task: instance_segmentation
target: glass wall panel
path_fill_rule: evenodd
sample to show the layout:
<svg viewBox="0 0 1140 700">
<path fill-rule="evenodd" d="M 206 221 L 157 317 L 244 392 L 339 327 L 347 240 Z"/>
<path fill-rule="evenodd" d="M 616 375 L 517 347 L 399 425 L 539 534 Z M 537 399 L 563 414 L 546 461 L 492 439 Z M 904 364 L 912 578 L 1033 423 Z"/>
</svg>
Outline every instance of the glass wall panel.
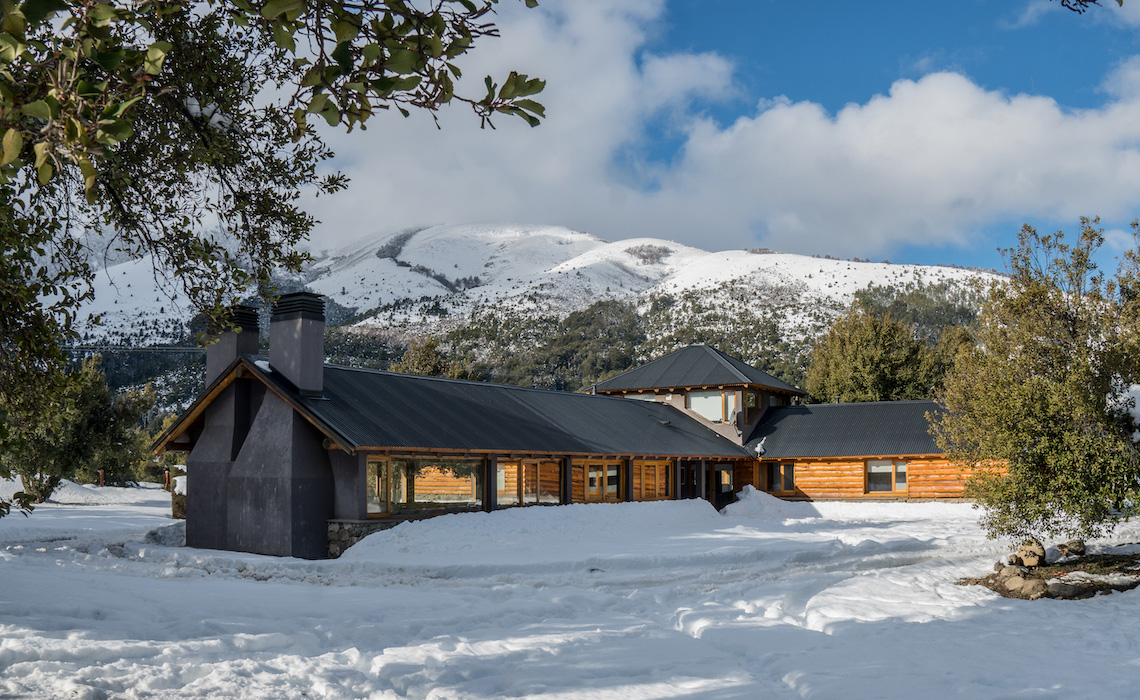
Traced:
<svg viewBox="0 0 1140 700">
<path fill-rule="evenodd" d="M 519 463 L 498 461 L 497 466 L 497 498 L 496 503 L 498 507 L 520 505 Z"/>
<path fill-rule="evenodd" d="M 554 461 L 545 461 L 538 464 L 538 492 L 537 501 L 542 504 L 561 504 L 561 463 Z"/>
<path fill-rule="evenodd" d="M 722 393 L 718 391 L 690 391 L 687 397 L 690 409 L 710 422 L 722 422 L 724 418 Z"/>
<path fill-rule="evenodd" d="M 905 491 L 907 487 L 906 477 L 907 471 L 907 465 L 905 461 L 895 462 L 895 490 L 900 491 Z"/>
<path fill-rule="evenodd" d="M 795 491 L 794 463 L 789 462 L 783 464 L 783 491 Z"/>
<path fill-rule="evenodd" d="M 619 496 L 620 480 L 620 470 L 619 465 L 611 464 L 606 466 L 606 500 L 618 500 Z"/>
<path fill-rule="evenodd" d="M 890 460 L 868 460 L 867 465 L 867 492 L 887 492 L 892 491 L 893 477 L 892 473 L 893 465 Z"/>
<path fill-rule="evenodd" d="M 604 465 L 596 464 L 592 464 L 587 466 L 587 472 L 586 495 L 588 500 L 601 500 L 602 492 L 602 484 L 604 477 Z"/>
<path fill-rule="evenodd" d="M 481 459 L 416 458 L 393 458 L 389 502 L 391 512 L 432 510 L 473 509 L 482 506 L 481 492 L 483 463 Z"/>
<path fill-rule="evenodd" d="M 584 468 L 584 476 L 585 486 L 584 501 L 617 501 L 622 499 L 623 495 L 622 481 L 624 474 L 624 465 L 620 463 L 585 463 Z M 580 472 L 575 466 L 574 474 L 577 479 Z"/>
<path fill-rule="evenodd" d="M 388 465 L 387 460 L 379 459 L 369 459 L 366 466 L 366 491 L 367 513 L 376 514 L 388 512 L 386 499 L 388 491 L 387 487 Z"/>
<path fill-rule="evenodd" d="M 521 467 L 522 503 L 529 505 L 538 503 L 538 474 L 539 466 L 537 462 L 522 462 Z"/>
<path fill-rule="evenodd" d="M 753 422 L 759 413 L 760 397 L 755 391 L 746 391 L 744 395 L 745 421 L 747 423 Z"/>
</svg>

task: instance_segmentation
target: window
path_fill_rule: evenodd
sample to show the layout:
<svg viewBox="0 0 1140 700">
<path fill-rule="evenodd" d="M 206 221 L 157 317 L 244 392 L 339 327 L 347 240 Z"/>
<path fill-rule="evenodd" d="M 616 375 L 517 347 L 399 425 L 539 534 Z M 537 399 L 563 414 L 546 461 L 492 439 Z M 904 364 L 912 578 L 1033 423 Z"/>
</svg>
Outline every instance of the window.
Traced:
<svg viewBox="0 0 1140 700">
<path fill-rule="evenodd" d="M 409 457 L 389 459 L 390 471 L 388 497 L 388 512 L 438 510 L 473 509 L 482 506 L 481 489 L 483 463 L 482 459 L 458 459 Z"/>
<path fill-rule="evenodd" d="M 673 463 L 668 461 L 635 460 L 633 464 L 634 474 L 634 493 L 637 500 L 660 500 L 672 498 L 672 477 Z"/>
<path fill-rule="evenodd" d="M 561 503 L 561 464 L 556 461 L 514 461 L 514 462 L 497 462 L 497 472 L 498 483 L 497 506 L 514 505 L 556 504 Z"/>
<path fill-rule="evenodd" d="M 388 512 L 387 496 L 388 492 L 387 484 L 388 476 L 388 459 L 368 459 L 366 467 L 366 490 L 367 514 L 382 514 Z"/>
<path fill-rule="evenodd" d="M 744 394 L 744 401 L 745 423 L 750 424 L 755 420 L 759 412 L 760 402 L 760 397 L 758 393 L 754 391 L 746 391 Z"/>
<path fill-rule="evenodd" d="M 720 490 L 723 493 L 729 493 L 733 491 L 733 477 L 734 475 L 732 467 L 727 469 L 719 470 L 718 469 Z"/>
<path fill-rule="evenodd" d="M 585 501 L 618 501 L 623 500 L 622 485 L 622 478 L 624 471 L 624 464 L 616 462 L 610 463 L 586 463 L 585 468 L 585 477 L 586 481 L 585 496 Z"/>
<path fill-rule="evenodd" d="M 624 398 L 646 401 L 654 401 L 657 399 L 657 395 L 653 393 L 638 393 L 636 394 L 628 394 L 624 395 Z"/>
<path fill-rule="evenodd" d="M 866 467 L 866 492 L 870 493 L 883 492 L 905 492 L 907 488 L 906 474 L 907 470 L 907 465 L 905 461 L 895 460 L 868 460 Z"/>
<path fill-rule="evenodd" d="M 795 492 L 794 463 L 790 462 L 766 462 L 765 466 L 767 474 L 767 491 L 774 493 Z"/>
<path fill-rule="evenodd" d="M 776 407 L 785 405 L 785 397 L 773 394 L 769 394 L 768 399 L 768 407 Z"/>
<path fill-rule="evenodd" d="M 691 410 L 712 423 L 724 423 L 734 421 L 738 409 L 735 391 L 721 391 L 689 391 L 686 397 L 686 406 Z"/>
</svg>

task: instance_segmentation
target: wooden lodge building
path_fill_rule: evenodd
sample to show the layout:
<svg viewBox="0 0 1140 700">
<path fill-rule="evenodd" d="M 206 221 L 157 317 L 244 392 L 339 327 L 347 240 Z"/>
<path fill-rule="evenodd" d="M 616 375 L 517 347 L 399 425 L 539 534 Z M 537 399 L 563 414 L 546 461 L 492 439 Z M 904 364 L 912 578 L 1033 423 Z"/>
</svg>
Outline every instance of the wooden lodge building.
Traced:
<svg viewBox="0 0 1140 700">
<path fill-rule="evenodd" d="M 315 294 L 300 292 L 282 296 L 271 318 L 269 360 L 257 357 L 257 314 L 251 307 L 236 307 L 232 319 L 245 333 L 226 332 L 207 351 L 206 390 L 155 444 L 155 451 L 187 450 L 187 545 L 316 559 L 338 554 L 342 545 L 330 541 L 334 533 L 351 532 L 353 538 L 406 520 L 453 512 L 535 505 L 704 498 L 722 508 L 746 484 L 792 499 L 933 498 L 962 497 L 963 482 L 932 443 L 925 416 L 937 408 L 929 401 L 795 405 L 803 391 L 708 346 L 688 347 L 597 384 L 587 395 L 325 365 L 323 301 Z"/>
</svg>

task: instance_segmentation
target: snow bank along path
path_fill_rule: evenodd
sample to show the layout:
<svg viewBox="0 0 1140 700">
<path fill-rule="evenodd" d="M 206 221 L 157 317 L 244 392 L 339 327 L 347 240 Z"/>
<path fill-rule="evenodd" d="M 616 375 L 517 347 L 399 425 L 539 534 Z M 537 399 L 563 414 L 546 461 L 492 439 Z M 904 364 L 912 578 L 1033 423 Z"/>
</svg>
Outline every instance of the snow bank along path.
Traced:
<svg viewBox="0 0 1140 700">
<path fill-rule="evenodd" d="M 1003 600 L 984 588 L 955 586 L 957 578 L 985 573 L 1007 545 L 985 541 L 968 504 L 784 503 L 752 490 L 720 515 L 702 501 L 566 506 L 444 516 L 371 535 L 336 561 L 313 562 L 150 544 L 144 533 L 169 523 L 167 493 L 152 489 L 98 489 L 71 485 L 30 517 L 0 518 L 0 696 L 36 698 L 669 698 L 1133 698 L 1140 692 L 1140 598 L 1135 591 L 1082 601 Z M 1139 538 L 1140 527 L 1129 523 L 1100 548 Z"/>
</svg>

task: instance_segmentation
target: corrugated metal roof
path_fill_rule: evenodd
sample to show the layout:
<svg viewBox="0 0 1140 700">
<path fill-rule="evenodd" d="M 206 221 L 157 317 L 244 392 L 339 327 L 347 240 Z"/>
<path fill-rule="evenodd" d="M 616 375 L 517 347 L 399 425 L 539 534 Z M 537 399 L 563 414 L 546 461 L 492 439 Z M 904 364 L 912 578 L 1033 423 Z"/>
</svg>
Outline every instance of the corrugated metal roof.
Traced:
<svg viewBox="0 0 1140 700">
<path fill-rule="evenodd" d="M 757 385 L 803 396 L 803 391 L 733 357 L 706 345 L 697 345 L 684 348 L 596 384 L 597 391 L 626 391 L 688 387 L 732 385 Z"/>
<path fill-rule="evenodd" d="M 800 405 L 770 409 L 745 444 L 755 454 L 756 446 L 763 440 L 764 458 L 820 457 L 937 454 L 941 453 L 929 431 L 926 413 L 937 415 L 939 408 L 934 401 L 909 401 Z"/>
<path fill-rule="evenodd" d="M 672 407 L 657 403 L 402 374 L 325 365 L 323 398 L 302 397 L 280 374 L 261 365 L 256 371 L 346 440 L 349 448 L 370 447 L 510 452 L 667 455 L 739 458 L 751 456 L 740 447 Z"/>
</svg>

